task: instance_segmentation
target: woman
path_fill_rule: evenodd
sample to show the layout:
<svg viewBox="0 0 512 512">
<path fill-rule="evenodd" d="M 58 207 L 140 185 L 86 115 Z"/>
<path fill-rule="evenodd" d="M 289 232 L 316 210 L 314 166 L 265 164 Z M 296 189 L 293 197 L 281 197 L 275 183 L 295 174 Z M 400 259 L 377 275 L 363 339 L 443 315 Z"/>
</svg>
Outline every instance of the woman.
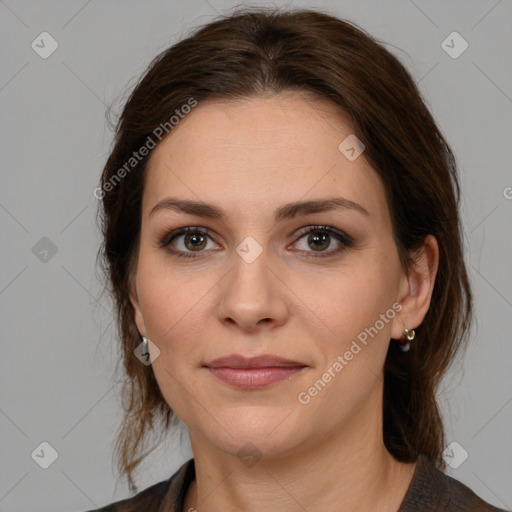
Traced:
<svg viewBox="0 0 512 512">
<path fill-rule="evenodd" d="M 477 497 L 468 487 L 443 474 L 444 429 L 435 397 L 440 380 L 467 337 L 472 315 L 472 298 L 463 256 L 458 183 L 454 158 L 406 69 L 387 50 L 354 25 L 315 11 L 259 11 L 242 11 L 205 26 L 158 56 L 129 98 L 120 119 L 114 148 L 103 171 L 101 188 L 105 270 L 115 296 L 126 380 L 126 410 L 116 447 L 120 468 L 135 491 L 132 473 L 140 462 L 143 438 L 159 419 L 166 430 L 178 416 L 188 427 L 194 457 L 171 478 L 100 510 L 217 511 L 243 510 L 480 511 L 498 510 Z"/>
</svg>

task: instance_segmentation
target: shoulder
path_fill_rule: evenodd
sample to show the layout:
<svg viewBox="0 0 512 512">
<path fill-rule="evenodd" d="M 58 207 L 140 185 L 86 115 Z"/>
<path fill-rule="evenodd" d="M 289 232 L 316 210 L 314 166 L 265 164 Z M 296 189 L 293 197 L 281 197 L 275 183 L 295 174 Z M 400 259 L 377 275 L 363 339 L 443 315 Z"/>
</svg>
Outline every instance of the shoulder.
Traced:
<svg viewBox="0 0 512 512">
<path fill-rule="evenodd" d="M 398 512 L 411 512 L 419 510 L 437 512 L 504 512 L 504 509 L 497 508 L 483 500 L 468 487 L 459 481 L 445 474 L 437 468 L 433 460 L 424 455 L 419 455 L 417 462 L 417 466 L 408 490 Z"/>
<path fill-rule="evenodd" d="M 190 478 L 193 474 L 193 458 L 184 464 L 168 479 L 157 483 L 141 491 L 131 498 L 124 499 L 87 512 L 132 512 L 143 510 L 148 512 L 159 510 L 164 501 L 173 500 L 178 496 L 181 495 L 190 482 Z"/>
</svg>

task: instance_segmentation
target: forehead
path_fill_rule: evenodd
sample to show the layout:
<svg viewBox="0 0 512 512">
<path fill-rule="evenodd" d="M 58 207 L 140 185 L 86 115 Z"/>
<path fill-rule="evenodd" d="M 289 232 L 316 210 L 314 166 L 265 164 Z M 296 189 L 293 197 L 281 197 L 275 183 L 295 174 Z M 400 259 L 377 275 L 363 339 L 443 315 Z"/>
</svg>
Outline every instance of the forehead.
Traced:
<svg viewBox="0 0 512 512">
<path fill-rule="evenodd" d="M 364 158 L 364 153 L 352 162 L 340 150 L 338 146 L 354 132 L 346 116 L 330 102 L 315 100 L 296 93 L 281 93 L 273 96 L 248 98 L 234 101 L 207 101 L 198 105 L 174 127 L 169 136 L 156 147 L 149 160 L 144 195 L 144 212 L 168 195 L 223 205 L 227 212 L 263 213 L 268 207 L 294 201 L 340 195 L 361 205 L 371 213 L 375 221 L 386 221 L 387 211 L 384 190 L 380 179 Z"/>
</svg>

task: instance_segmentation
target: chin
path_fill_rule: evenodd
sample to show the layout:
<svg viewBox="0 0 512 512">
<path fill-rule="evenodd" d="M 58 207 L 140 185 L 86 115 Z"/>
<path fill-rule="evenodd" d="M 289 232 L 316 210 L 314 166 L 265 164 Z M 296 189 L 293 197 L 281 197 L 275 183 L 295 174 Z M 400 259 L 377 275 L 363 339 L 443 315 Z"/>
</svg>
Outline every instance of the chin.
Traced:
<svg viewBox="0 0 512 512">
<path fill-rule="evenodd" d="M 293 413 L 287 409 L 260 406 L 239 407 L 231 411 L 223 412 L 216 415 L 216 421 L 210 420 L 207 425 L 194 429 L 202 431 L 202 436 L 207 439 L 220 450 L 231 455 L 239 457 L 248 452 L 255 452 L 256 456 L 274 457 L 278 458 L 300 445 L 305 431 L 305 425 L 297 425 Z"/>
</svg>

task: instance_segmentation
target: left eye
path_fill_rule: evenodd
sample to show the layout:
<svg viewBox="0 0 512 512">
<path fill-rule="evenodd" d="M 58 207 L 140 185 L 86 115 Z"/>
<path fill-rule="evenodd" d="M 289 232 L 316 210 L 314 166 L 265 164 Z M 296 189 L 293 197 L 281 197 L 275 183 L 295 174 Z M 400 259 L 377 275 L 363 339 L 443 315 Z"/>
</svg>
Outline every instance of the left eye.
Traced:
<svg viewBox="0 0 512 512">
<path fill-rule="evenodd" d="M 326 226 L 312 226 L 314 227 L 309 227 L 302 231 L 296 243 L 301 242 L 303 247 L 298 250 L 310 253 L 320 253 L 318 254 L 311 254 L 311 256 L 319 256 L 330 255 L 338 252 L 352 245 L 353 241 L 349 236 L 342 232 Z M 334 243 L 338 245 L 338 247 L 327 251 Z"/>
</svg>

